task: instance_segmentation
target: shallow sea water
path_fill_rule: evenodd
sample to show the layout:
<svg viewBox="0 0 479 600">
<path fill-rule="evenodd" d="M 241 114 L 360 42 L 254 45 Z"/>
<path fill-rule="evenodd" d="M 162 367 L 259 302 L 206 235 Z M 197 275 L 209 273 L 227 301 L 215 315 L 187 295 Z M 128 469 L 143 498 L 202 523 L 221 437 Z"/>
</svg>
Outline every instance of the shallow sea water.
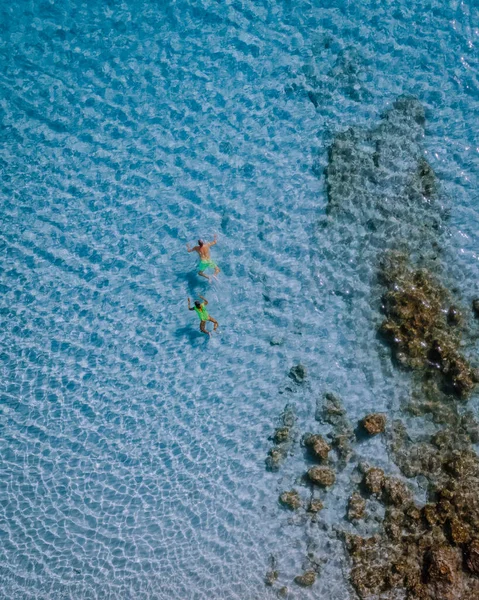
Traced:
<svg viewBox="0 0 479 600">
<path fill-rule="evenodd" d="M 286 513 L 278 507 L 278 493 L 292 486 L 307 464 L 298 444 L 278 474 L 264 471 L 271 435 L 286 402 L 296 405 L 299 431 L 321 430 L 314 418 L 316 401 L 326 390 L 340 393 L 352 421 L 375 409 L 393 417 L 410 389 L 410 376 L 392 368 L 387 350 L 376 340 L 375 327 L 381 318 L 369 295 L 376 265 L 363 262 L 353 223 L 346 242 L 358 264 L 343 263 L 340 247 L 320 224 L 327 204 L 323 172 L 333 135 L 351 126 L 374 127 L 399 94 L 414 94 L 426 108 L 425 154 L 439 177 L 449 214 L 444 238 L 447 276 L 467 308 L 478 290 L 479 110 L 479 13 L 473 2 L 257 2 L 13 1 L 0 4 L 0 167 L 1 171 L 0 286 L 1 295 L 0 596 L 7 599 L 265 599 L 277 596 L 263 584 L 271 553 L 277 556 L 281 584 L 290 587 L 290 598 L 348 599 L 348 564 L 332 527 L 350 527 L 343 518 L 351 489 L 351 468 L 340 473 L 336 486 L 327 493 L 320 526 Z M 184 244 L 218 234 L 218 244 L 211 252 L 223 270 L 217 282 L 200 281 Z M 211 313 L 220 323 L 219 333 L 210 340 L 199 334 L 196 316 L 187 310 L 186 297 L 206 295 Z M 321 576 L 311 591 L 292 585 L 311 547 L 324 563 Z M 396 472 L 380 439 L 356 447 L 357 455 Z M 305 385 L 293 386 L 286 375 L 298 361 L 309 369 Z"/>
</svg>

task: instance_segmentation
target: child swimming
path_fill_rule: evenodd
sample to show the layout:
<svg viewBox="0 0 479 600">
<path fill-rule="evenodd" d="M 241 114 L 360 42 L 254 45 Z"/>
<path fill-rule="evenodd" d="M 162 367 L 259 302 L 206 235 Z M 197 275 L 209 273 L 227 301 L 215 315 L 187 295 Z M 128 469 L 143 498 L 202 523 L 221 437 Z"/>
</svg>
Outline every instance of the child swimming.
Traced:
<svg viewBox="0 0 479 600">
<path fill-rule="evenodd" d="M 190 299 L 188 296 L 188 310 L 195 310 L 200 320 L 200 331 L 211 336 L 211 334 L 206 328 L 206 322 L 209 321 L 213 322 L 214 326 L 213 332 L 217 329 L 218 325 L 217 321 L 209 315 L 205 308 L 206 305 L 208 305 L 208 301 L 201 295 L 199 296 L 204 302 L 195 301 L 193 308 L 190 304 Z"/>
</svg>

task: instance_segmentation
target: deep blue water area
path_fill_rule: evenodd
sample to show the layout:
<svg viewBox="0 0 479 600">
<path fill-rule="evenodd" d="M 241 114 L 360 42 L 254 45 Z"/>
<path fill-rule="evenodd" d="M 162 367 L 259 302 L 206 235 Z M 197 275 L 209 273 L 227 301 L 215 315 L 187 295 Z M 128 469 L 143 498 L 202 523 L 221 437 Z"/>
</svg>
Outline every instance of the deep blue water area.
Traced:
<svg viewBox="0 0 479 600">
<path fill-rule="evenodd" d="M 374 128 L 399 95 L 415 95 L 426 110 L 424 153 L 438 176 L 447 222 L 443 235 L 445 276 L 466 308 L 479 290 L 479 9 L 473 1 L 229 1 L 1 1 L 0 6 L 0 365 L 0 598 L 10 599 L 252 600 L 277 597 L 263 582 L 271 554 L 277 555 L 281 577 L 292 598 L 348 599 L 347 562 L 333 527 L 342 523 L 352 485 L 347 468 L 326 498 L 321 529 L 307 526 L 278 507 L 278 493 L 292 486 L 305 464 L 299 447 L 277 474 L 264 470 L 269 438 L 286 403 L 294 403 L 302 431 L 313 429 L 316 400 L 327 390 L 341 394 L 352 421 L 375 409 L 393 417 L 410 389 L 410 375 L 395 369 L 375 333 L 380 314 L 370 299 L 376 265 L 362 249 L 354 222 L 345 240 L 323 228 L 327 202 L 324 173 L 333 136 L 351 127 Z M 201 281 L 185 244 L 219 235 L 211 254 L 222 270 L 217 282 Z M 325 562 L 313 591 L 298 590 L 290 581 L 300 572 L 310 544 Z M 187 310 L 187 296 L 205 295 L 220 331 L 209 340 L 199 332 L 197 315 Z M 357 448 L 357 454 L 397 473 L 380 438 Z M 304 386 L 291 385 L 287 372 L 300 361 L 309 371 Z"/>
</svg>

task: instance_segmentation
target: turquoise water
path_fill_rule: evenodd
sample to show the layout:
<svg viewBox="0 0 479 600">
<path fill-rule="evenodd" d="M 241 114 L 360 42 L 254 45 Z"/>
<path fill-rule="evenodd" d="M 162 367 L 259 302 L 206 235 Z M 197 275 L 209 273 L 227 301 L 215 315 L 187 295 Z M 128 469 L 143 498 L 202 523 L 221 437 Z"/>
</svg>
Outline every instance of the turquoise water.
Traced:
<svg viewBox="0 0 479 600">
<path fill-rule="evenodd" d="M 427 111 L 423 148 L 441 183 L 443 205 L 449 216 L 441 238 L 447 277 L 466 307 L 478 292 L 479 170 L 479 13 L 473 2 L 213 2 L 33 2 L 13 0 L 0 6 L 1 224 L 0 233 L 1 279 L 0 596 L 7 599 L 252 599 L 277 597 L 262 582 L 272 553 L 292 598 L 348 599 L 347 563 L 333 527 L 344 525 L 345 502 L 353 487 L 347 468 L 327 495 L 320 525 L 281 511 L 276 499 L 306 468 L 298 446 L 278 474 L 264 471 L 269 438 L 287 401 L 296 404 L 300 431 L 318 428 L 314 420 L 316 401 L 327 390 L 341 393 L 352 421 L 375 409 L 394 416 L 410 385 L 409 375 L 395 371 L 374 330 L 381 317 L 370 299 L 375 267 L 360 223 L 350 222 L 347 230 L 324 224 L 326 202 L 324 170 L 333 136 L 351 126 L 372 128 L 400 94 L 416 95 Z M 200 281 L 185 243 L 219 235 L 211 254 L 223 270 L 217 282 Z M 206 295 L 210 312 L 220 323 L 219 333 L 209 340 L 199 332 L 197 316 L 187 310 L 186 298 Z M 324 565 L 312 592 L 291 585 L 312 548 Z M 395 471 L 381 439 L 356 447 L 357 455 Z M 287 372 L 300 361 L 309 373 L 304 386 L 290 385 Z"/>
</svg>

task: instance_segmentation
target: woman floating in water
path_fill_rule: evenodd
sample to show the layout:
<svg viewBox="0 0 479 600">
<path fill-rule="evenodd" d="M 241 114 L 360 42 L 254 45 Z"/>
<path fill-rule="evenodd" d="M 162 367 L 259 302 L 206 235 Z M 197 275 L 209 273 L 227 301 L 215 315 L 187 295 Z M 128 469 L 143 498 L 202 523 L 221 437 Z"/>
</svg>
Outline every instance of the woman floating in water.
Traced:
<svg viewBox="0 0 479 600">
<path fill-rule="evenodd" d="M 202 303 L 196 300 L 192 308 L 190 304 L 190 299 L 188 296 L 188 310 L 195 310 L 197 314 L 200 319 L 200 331 L 210 336 L 211 334 L 206 328 L 206 322 L 210 321 L 214 323 L 214 327 L 213 332 L 217 329 L 218 325 L 217 321 L 209 315 L 205 308 L 208 302 L 202 295 L 198 296 L 205 301 Z"/>
<path fill-rule="evenodd" d="M 202 239 L 198 240 L 198 245 L 192 248 L 191 249 L 187 243 L 187 251 L 190 252 L 196 251 L 200 257 L 199 268 L 198 274 L 203 277 L 209 280 L 209 276 L 204 273 L 204 269 L 210 268 L 214 269 L 214 276 L 216 276 L 220 271 L 219 267 L 217 266 L 215 262 L 211 260 L 210 253 L 210 247 L 217 243 L 217 235 L 214 236 L 214 241 L 206 243 L 201 240 Z"/>
</svg>

